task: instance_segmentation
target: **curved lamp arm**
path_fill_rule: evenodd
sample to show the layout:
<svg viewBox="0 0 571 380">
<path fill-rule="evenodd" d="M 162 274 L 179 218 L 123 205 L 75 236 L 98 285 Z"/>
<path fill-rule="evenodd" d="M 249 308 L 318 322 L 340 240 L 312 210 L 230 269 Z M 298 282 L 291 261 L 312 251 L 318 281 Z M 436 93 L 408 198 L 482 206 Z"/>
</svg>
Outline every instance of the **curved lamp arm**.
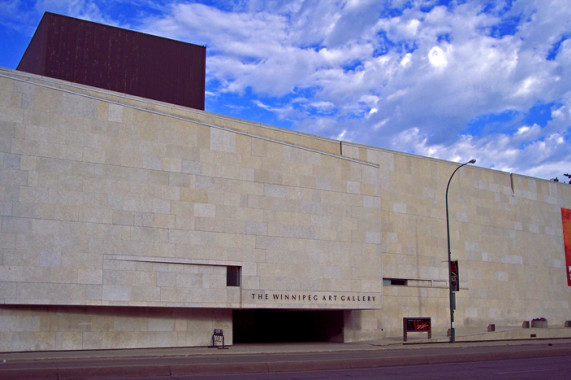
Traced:
<svg viewBox="0 0 571 380">
<path fill-rule="evenodd" d="M 448 195 L 449 187 L 452 179 L 455 173 L 461 168 L 466 165 L 473 164 L 477 161 L 475 159 L 471 159 L 471 160 L 457 167 L 453 172 L 449 179 L 446 190 L 446 216 L 447 234 L 448 256 L 449 285 L 450 312 L 450 320 L 451 326 L 450 333 L 450 342 L 455 343 L 454 313 L 455 303 L 452 288 L 451 256 L 449 218 Z"/>
</svg>

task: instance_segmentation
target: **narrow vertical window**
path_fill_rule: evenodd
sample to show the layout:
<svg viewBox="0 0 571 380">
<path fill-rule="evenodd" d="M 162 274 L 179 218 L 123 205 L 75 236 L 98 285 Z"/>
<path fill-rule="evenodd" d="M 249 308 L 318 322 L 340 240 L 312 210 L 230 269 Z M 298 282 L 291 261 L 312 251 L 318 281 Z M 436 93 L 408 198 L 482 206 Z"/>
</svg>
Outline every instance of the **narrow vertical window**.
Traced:
<svg viewBox="0 0 571 380">
<path fill-rule="evenodd" d="M 227 266 L 227 286 L 231 286 L 238 287 L 240 286 L 241 268 L 242 267 L 236 266 Z"/>
</svg>

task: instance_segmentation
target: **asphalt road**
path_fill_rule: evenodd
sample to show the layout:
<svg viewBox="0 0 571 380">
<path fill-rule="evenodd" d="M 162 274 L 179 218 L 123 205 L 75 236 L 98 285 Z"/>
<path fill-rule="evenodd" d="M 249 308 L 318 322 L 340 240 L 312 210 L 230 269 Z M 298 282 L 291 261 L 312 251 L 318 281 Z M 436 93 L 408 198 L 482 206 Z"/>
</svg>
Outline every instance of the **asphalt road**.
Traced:
<svg viewBox="0 0 571 380">
<path fill-rule="evenodd" d="M 425 380 L 438 379 L 495 379 L 499 380 L 518 379 L 522 380 L 535 379 L 569 379 L 571 375 L 571 361 L 569 357 L 560 356 L 546 358 L 501 360 L 445 364 L 431 364 L 396 367 L 366 368 L 357 368 L 353 369 L 291 372 L 255 374 L 225 374 L 223 379 L 232 380 L 271 380 L 300 379 L 323 380 L 348 379 L 387 379 L 398 380 L 421 379 Z M 175 377 L 179 380 L 211 380 L 220 378 L 220 375 L 199 375 L 197 376 L 185 376 Z M 155 377 L 143 377 L 135 380 L 142 380 L 161 379 Z"/>
<path fill-rule="evenodd" d="M 514 379 L 522 380 L 541 379 L 571 379 L 571 361 L 569 357 L 548 357 L 533 359 L 519 359 L 442 364 L 372 368 L 363 368 L 340 370 L 303 371 L 275 373 L 251 374 L 224 374 L 223 378 L 229 380 L 274 380 L 297 379 L 320 380 L 353 379 L 383 379 L 400 380 L 421 379 L 425 380 L 440 379 L 460 379 L 464 380 L 479 379 L 509 380 Z M 219 379 L 221 375 L 175 376 L 168 379 L 187 380 L 208 380 Z M 156 380 L 165 379 L 164 377 L 136 377 L 129 380 Z M 120 377 L 112 380 L 121 380 Z"/>
<path fill-rule="evenodd" d="M 148 355 L 135 357 L 117 356 L 71 358 L 61 357 L 53 359 L 11 360 L 0 364 L 0 379 L 59 379 L 106 379 L 123 378 L 158 379 L 164 378 L 191 379 L 201 378 L 208 379 L 220 377 L 241 379 L 294 378 L 321 379 L 347 376 L 362 379 L 384 376 L 393 377 L 451 378 L 447 374 L 454 374 L 454 378 L 476 378 L 480 377 L 504 378 L 571 378 L 571 343 L 546 342 L 542 344 L 505 345 L 504 344 L 467 346 L 463 345 L 426 346 L 406 349 L 378 349 L 320 352 L 277 353 L 267 354 L 253 353 L 194 355 Z"/>
</svg>

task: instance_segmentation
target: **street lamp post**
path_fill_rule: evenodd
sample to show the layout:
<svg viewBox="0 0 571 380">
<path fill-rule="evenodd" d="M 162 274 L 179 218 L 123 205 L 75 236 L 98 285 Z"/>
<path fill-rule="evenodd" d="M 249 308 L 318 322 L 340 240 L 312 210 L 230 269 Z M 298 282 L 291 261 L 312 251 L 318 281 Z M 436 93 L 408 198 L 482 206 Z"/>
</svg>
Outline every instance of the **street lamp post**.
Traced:
<svg viewBox="0 0 571 380">
<path fill-rule="evenodd" d="M 455 295 L 452 288 L 452 279 L 451 256 L 449 218 L 448 196 L 448 192 L 451 181 L 455 173 L 461 168 L 466 165 L 473 164 L 477 161 L 475 159 L 471 159 L 471 160 L 457 167 L 453 172 L 449 179 L 446 190 L 446 212 L 447 232 L 448 254 L 448 261 L 449 283 L 449 291 L 450 313 L 450 322 L 451 326 L 450 335 L 450 344 L 455 342 L 454 312 L 455 306 Z"/>
</svg>

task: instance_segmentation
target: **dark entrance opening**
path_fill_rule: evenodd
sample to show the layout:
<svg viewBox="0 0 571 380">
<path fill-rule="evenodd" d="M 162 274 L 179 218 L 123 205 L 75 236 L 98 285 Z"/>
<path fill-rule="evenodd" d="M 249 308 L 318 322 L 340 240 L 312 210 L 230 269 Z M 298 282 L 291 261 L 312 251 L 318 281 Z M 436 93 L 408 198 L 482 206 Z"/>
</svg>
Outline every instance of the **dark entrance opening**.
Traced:
<svg viewBox="0 0 571 380">
<path fill-rule="evenodd" d="M 254 310 L 233 310 L 233 343 L 306 342 L 343 342 L 343 310 L 322 310 L 308 311 L 292 310 L 256 309 Z"/>
</svg>

